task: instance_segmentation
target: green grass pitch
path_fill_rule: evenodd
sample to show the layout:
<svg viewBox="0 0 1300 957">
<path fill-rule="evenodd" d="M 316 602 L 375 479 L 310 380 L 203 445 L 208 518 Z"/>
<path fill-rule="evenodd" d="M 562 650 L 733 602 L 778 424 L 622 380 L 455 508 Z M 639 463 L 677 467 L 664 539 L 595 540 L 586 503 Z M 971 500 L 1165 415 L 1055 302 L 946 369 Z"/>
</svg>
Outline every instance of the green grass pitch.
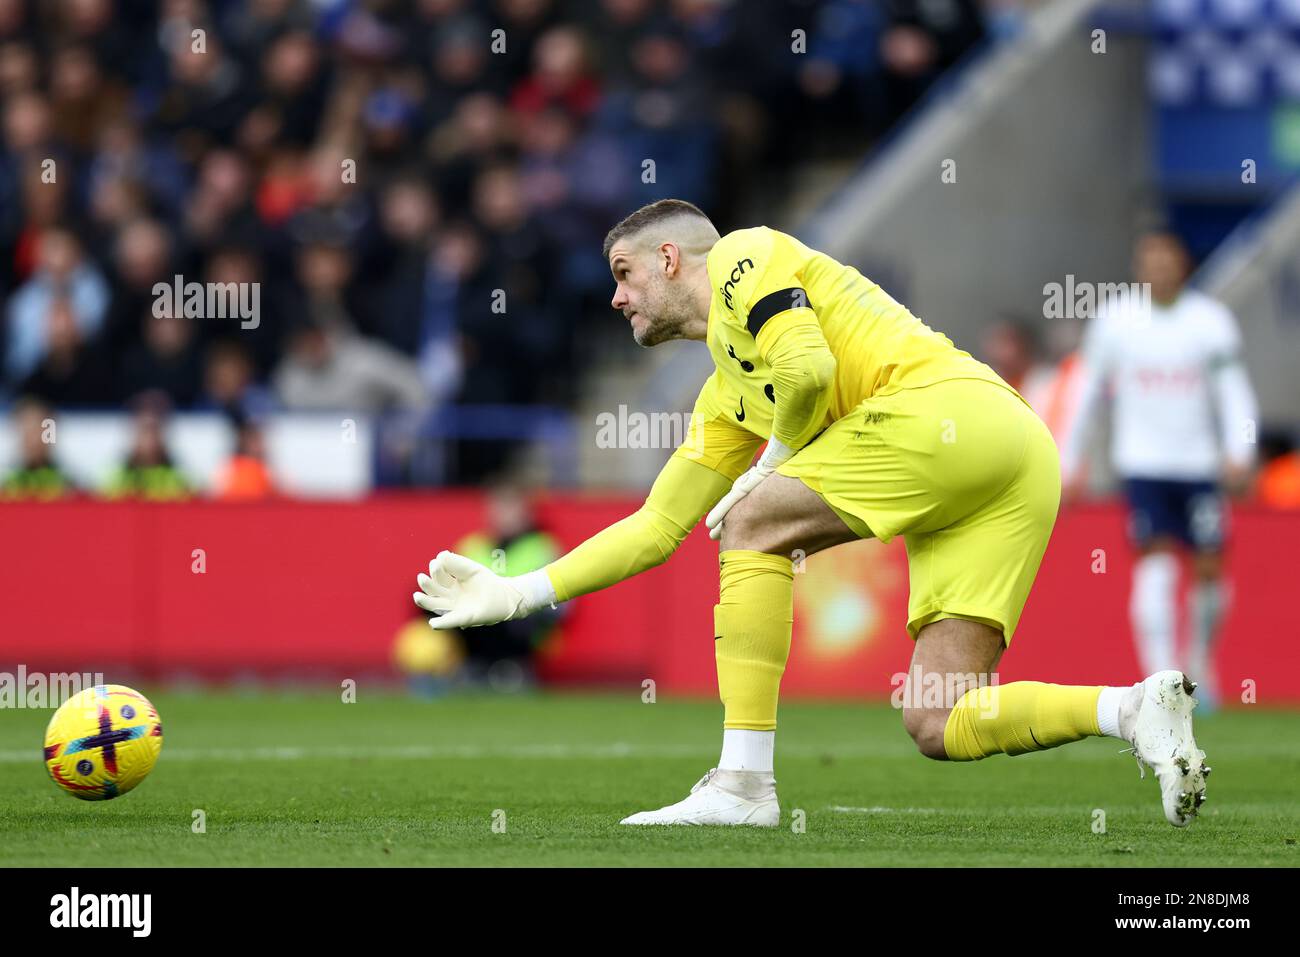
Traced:
<svg viewBox="0 0 1300 957">
<path fill-rule="evenodd" d="M 110 802 L 82 803 L 58 791 L 47 777 L 39 755 L 49 712 L 16 710 L 0 713 L 0 866 L 450 865 L 741 866 L 975 865 L 1178 866 L 1297 865 L 1299 858 L 1300 713 L 1253 710 L 1217 714 L 1198 720 L 1198 742 L 1215 768 L 1202 818 L 1190 828 L 1176 831 L 1163 821 L 1154 777 L 1139 780 L 1137 765 L 1116 740 L 1092 739 L 1045 753 L 959 764 L 932 762 L 916 754 L 896 712 L 881 704 L 782 701 L 776 768 L 784 823 L 779 829 L 627 828 L 617 822 L 628 813 L 674 802 L 717 760 L 721 707 L 712 700 L 664 700 L 644 705 L 638 688 L 625 695 L 553 693 L 516 697 L 466 695 L 426 701 L 361 689 L 356 704 L 342 704 L 337 694 L 152 694 L 167 732 L 161 761 L 138 790 Z M 1093 833 L 1094 809 L 1105 811 L 1105 833 Z M 206 834 L 192 831 L 196 809 L 206 816 Z M 792 827 L 796 809 L 803 811 L 803 833 Z"/>
</svg>

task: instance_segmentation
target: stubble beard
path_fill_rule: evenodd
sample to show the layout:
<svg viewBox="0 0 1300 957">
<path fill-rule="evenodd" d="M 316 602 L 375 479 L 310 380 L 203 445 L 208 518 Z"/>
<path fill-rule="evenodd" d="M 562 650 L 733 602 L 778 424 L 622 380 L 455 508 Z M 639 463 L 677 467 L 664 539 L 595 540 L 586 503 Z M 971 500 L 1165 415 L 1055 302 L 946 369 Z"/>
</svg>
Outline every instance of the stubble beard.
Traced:
<svg viewBox="0 0 1300 957">
<path fill-rule="evenodd" d="M 683 294 L 662 277 L 655 277 L 651 298 L 654 303 L 654 316 L 641 333 L 634 332 L 634 339 L 638 345 L 648 348 L 667 341 L 685 338 L 685 333 L 690 317 L 689 303 Z M 647 313 L 638 311 L 643 319 L 651 318 Z"/>
</svg>

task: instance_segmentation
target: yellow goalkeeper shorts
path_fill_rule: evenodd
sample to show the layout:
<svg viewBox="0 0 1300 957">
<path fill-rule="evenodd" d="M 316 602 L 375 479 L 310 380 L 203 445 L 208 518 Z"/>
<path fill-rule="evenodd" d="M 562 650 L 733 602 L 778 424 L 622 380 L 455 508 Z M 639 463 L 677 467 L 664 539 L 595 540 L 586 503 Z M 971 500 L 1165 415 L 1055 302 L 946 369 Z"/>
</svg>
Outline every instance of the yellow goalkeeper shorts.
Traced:
<svg viewBox="0 0 1300 957">
<path fill-rule="evenodd" d="M 923 626 L 943 618 L 972 619 L 1000 629 L 1009 645 L 1054 526 L 1061 492 L 1059 454 L 1048 428 L 1021 397 L 1008 387 L 981 379 L 953 379 L 866 399 L 778 469 L 779 473 L 799 479 L 817 493 L 858 535 L 887 541 L 903 533 L 908 557 L 910 589 L 907 629 L 914 639 Z"/>
</svg>

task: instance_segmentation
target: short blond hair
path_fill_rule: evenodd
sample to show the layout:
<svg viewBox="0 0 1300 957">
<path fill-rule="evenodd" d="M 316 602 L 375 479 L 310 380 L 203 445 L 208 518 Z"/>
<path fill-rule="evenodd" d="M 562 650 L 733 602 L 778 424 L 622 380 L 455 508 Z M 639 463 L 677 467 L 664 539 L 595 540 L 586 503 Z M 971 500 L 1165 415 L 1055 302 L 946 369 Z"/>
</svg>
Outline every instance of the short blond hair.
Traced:
<svg viewBox="0 0 1300 957">
<path fill-rule="evenodd" d="M 711 236 L 710 246 L 719 236 L 718 231 L 707 215 L 692 203 L 682 200 L 669 198 L 659 200 L 644 206 L 627 216 L 607 233 L 602 248 L 602 256 L 608 261 L 611 248 L 619 240 L 678 219 L 685 218 L 702 222 L 691 225 L 706 226 Z"/>
</svg>

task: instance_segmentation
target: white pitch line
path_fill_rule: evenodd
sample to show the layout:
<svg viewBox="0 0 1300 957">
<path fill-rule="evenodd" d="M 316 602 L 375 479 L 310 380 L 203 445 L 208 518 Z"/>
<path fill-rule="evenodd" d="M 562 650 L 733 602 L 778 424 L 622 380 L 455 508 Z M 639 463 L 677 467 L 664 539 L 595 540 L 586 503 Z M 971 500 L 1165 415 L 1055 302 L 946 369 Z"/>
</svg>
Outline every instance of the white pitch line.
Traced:
<svg viewBox="0 0 1300 957">
<path fill-rule="evenodd" d="M 876 814 L 931 814 L 940 813 L 939 809 L 929 808 L 903 807 L 905 808 L 873 807 L 829 806 L 828 811 L 843 813 Z M 943 813 L 951 813 L 950 810 Z"/>
<path fill-rule="evenodd" d="M 712 745 L 643 746 L 624 742 L 615 742 L 605 745 L 575 745 L 548 743 L 493 746 L 466 745 L 336 746 L 305 745 L 247 748 L 164 748 L 162 753 L 167 760 L 192 761 L 264 761 L 381 758 L 406 759 L 431 759 L 446 758 L 479 759 L 520 758 L 532 759 L 697 758 L 707 762 L 715 751 Z M 917 754 L 910 745 L 869 745 L 828 749 L 812 747 L 787 746 L 780 751 L 784 758 L 819 761 L 828 757 L 834 762 L 886 758 L 906 758 Z M 0 764 L 41 760 L 41 750 L 37 748 L 0 750 Z"/>
<path fill-rule="evenodd" d="M 362 759 L 366 758 L 417 759 L 457 758 L 471 759 L 516 758 L 560 759 L 575 758 L 669 757 L 690 757 L 705 753 L 700 748 L 642 748 L 622 743 L 615 743 L 607 746 L 581 747 L 548 744 L 492 747 L 465 745 L 432 746 L 428 745 L 349 747 L 286 746 L 255 748 L 163 748 L 163 759 L 171 761 L 285 761 L 323 759 Z M 42 760 L 39 749 L 0 751 L 0 763 L 22 763 Z"/>
<path fill-rule="evenodd" d="M 381 759 L 462 759 L 470 760 L 514 758 L 543 760 L 656 758 L 667 759 L 697 758 L 707 763 L 716 752 L 709 745 L 641 746 L 619 741 L 604 745 L 529 744 L 492 746 L 468 745 L 332 746 L 305 745 L 244 748 L 163 748 L 164 761 L 269 761 Z M 920 758 L 910 745 L 877 743 L 851 747 L 821 748 L 791 745 L 779 749 L 778 758 L 814 761 L 829 759 L 833 765 L 866 760 Z M 1053 751 L 1045 763 L 1068 764 L 1123 760 L 1125 753 L 1087 747 L 1079 750 Z M 1260 744 L 1234 749 L 1234 757 L 1292 757 L 1295 751 L 1288 743 Z M 42 762 L 41 749 L 33 748 L 0 750 L 0 764 Z M 888 809 L 879 811 L 845 808 L 844 813 L 886 813 Z"/>
<path fill-rule="evenodd" d="M 491 746 L 469 745 L 419 745 L 354 747 L 305 745 L 250 748 L 164 748 L 162 753 L 168 760 L 191 761 L 269 761 L 325 759 L 393 758 L 398 759 L 432 759 L 445 758 L 478 759 L 518 758 L 534 759 L 697 758 L 707 762 L 715 752 L 711 745 L 642 746 L 620 741 L 604 745 L 571 745 L 555 743 Z M 867 745 L 857 747 L 827 749 L 812 747 L 787 746 L 780 752 L 784 758 L 819 761 L 828 757 L 834 762 L 891 758 L 906 758 L 917 754 L 910 745 Z M 41 760 L 40 749 L 0 750 L 0 764 Z"/>
<path fill-rule="evenodd" d="M 987 818 L 989 811 L 983 807 L 959 808 L 944 808 L 904 807 L 894 808 L 879 806 L 874 807 L 828 806 L 824 810 L 834 813 L 873 815 L 915 815 L 976 816 Z M 1079 808 L 1066 805 L 1046 805 L 1048 806 L 1017 807 L 1014 812 L 1019 815 L 1029 814 L 1058 816 L 1062 814 L 1072 815 L 1079 813 Z"/>
</svg>

